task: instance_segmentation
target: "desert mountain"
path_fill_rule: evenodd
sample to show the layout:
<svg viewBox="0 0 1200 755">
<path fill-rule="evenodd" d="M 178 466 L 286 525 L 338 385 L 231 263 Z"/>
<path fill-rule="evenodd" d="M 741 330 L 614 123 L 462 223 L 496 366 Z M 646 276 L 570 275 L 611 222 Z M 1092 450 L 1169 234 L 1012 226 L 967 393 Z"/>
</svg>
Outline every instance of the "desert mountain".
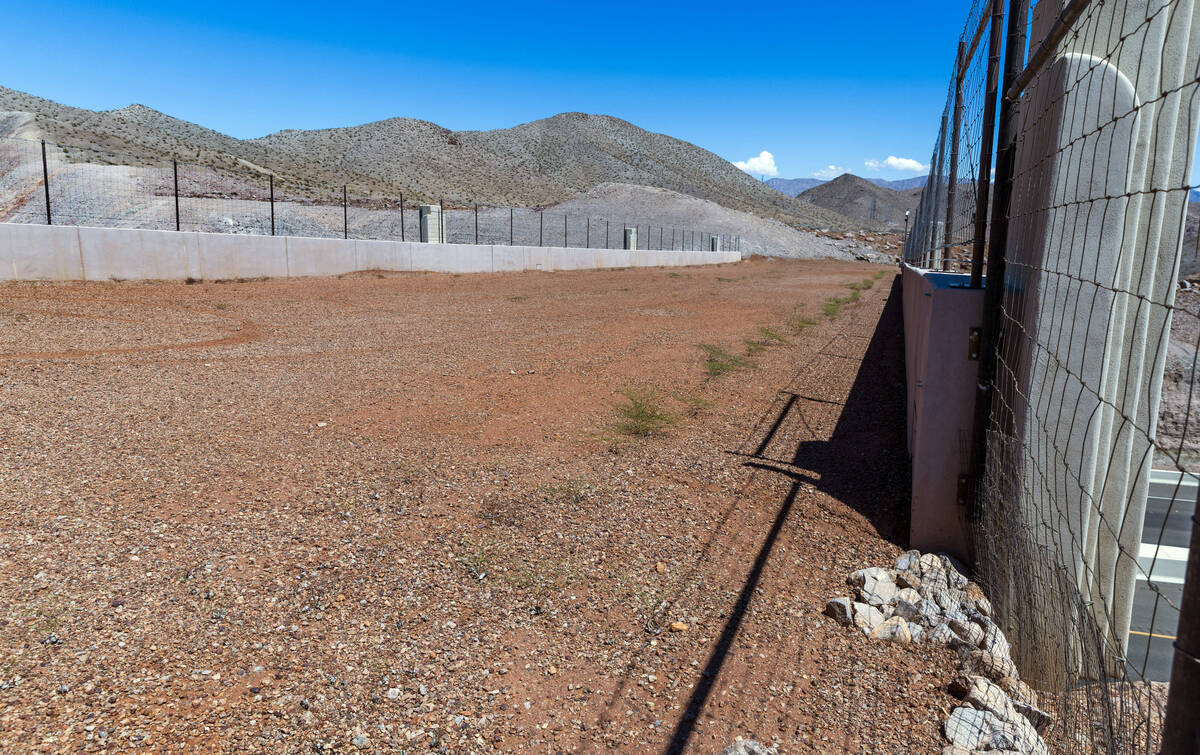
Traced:
<svg viewBox="0 0 1200 755">
<path fill-rule="evenodd" d="M 113 111 L 92 111 L 63 105 L 0 86 L 0 136 L 17 134 L 58 144 L 70 161 L 135 166 L 172 159 L 209 165 L 249 181 L 268 171 L 293 195 L 339 191 L 347 183 L 357 192 L 466 205 L 547 206 L 577 197 L 603 183 L 624 183 L 668 189 L 798 227 L 847 228 L 856 224 L 816 203 L 799 201 L 763 185 L 718 156 L 692 144 L 607 116 L 569 112 L 504 130 L 455 132 L 421 120 L 395 118 L 351 127 L 301 131 L 287 130 L 254 139 L 238 139 L 136 104 Z"/>
<path fill-rule="evenodd" d="M 844 174 L 838 178 L 814 187 L 802 193 L 797 199 L 850 218 L 865 228 L 886 229 L 902 229 L 904 225 L 904 214 L 906 210 L 915 211 L 920 199 L 922 188 L 912 188 L 900 191 L 878 186 L 869 181 L 850 174 Z"/>
<path fill-rule="evenodd" d="M 828 180 L 813 178 L 800 178 L 796 179 L 775 178 L 766 180 L 765 184 L 789 196 L 796 196 L 810 189 L 829 182 Z M 863 179 L 882 188 L 900 191 L 923 187 L 927 181 L 927 176 L 918 176 L 913 178 L 892 180 L 873 178 Z"/>
</svg>

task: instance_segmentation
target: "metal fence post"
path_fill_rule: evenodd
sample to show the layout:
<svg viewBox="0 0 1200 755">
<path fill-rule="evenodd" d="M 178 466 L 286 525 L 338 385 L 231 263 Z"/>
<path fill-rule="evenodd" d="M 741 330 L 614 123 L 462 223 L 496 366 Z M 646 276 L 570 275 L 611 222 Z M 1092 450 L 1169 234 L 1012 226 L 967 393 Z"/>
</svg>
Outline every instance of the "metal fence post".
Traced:
<svg viewBox="0 0 1200 755">
<path fill-rule="evenodd" d="M 514 221 L 514 209 L 510 207 L 510 227 L 509 242 L 509 246 L 513 246 L 513 240 L 514 236 L 513 229 Z"/>
<path fill-rule="evenodd" d="M 590 248 L 590 217 L 586 217 L 585 242 L 585 248 Z"/>
<path fill-rule="evenodd" d="M 991 175 L 993 151 L 995 136 L 996 103 L 999 78 L 1001 39 L 1001 25 L 1004 15 L 1003 0 L 992 0 L 992 16 L 990 32 L 987 84 L 982 125 L 982 138 L 978 184 L 975 227 L 970 282 L 970 288 L 978 288 L 982 286 L 983 267 L 992 179 Z M 1006 78 L 1008 73 L 1006 65 Z"/>
<path fill-rule="evenodd" d="M 610 247 L 610 221 L 606 219 L 605 246 L 606 250 Z"/>
<path fill-rule="evenodd" d="M 477 203 L 474 207 L 474 242 L 477 246 L 479 242 L 479 207 Z"/>
<path fill-rule="evenodd" d="M 348 190 L 346 185 L 344 183 L 343 190 L 343 238 L 348 240 Z"/>
<path fill-rule="evenodd" d="M 564 212 L 564 240 L 563 244 L 564 248 L 568 247 L 568 215 Z"/>
<path fill-rule="evenodd" d="M 448 224 L 445 212 L 444 198 L 439 201 L 439 210 L 438 227 L 440 243 L 450 243 L 448 237 L 447 228 Z"/>
<path fill-rule="evenodd" d="M 1200 752 L 1200 718 L 1196 714 L 1196 700 L 1200 693 L 1200 500 L 1192 518 L 1189 554 L 1180 606 L 1180 615 L 1174 647 L 1175 651 L 1169 688 L 1161 752 L 1165 755 L 1178 755 Z"/>
<path fill-rule="evenodd" d="M 41 142 L 41 152 L 43 172 L 44 189 L 44 193 L 46 208 L 46 217 L 47 225 L 52 225 L 51 205 L 48 172 L 48 166 L 46 146 L 44 138 Z"/>
<path fill-rule="evenodd" d="M 543 246 L 544 217 L 544 210 L 539 210 L 539 247 Z"/>
<path fill-rule="evenodd" d="M 405 228 L 404 203 L 404 196 L 401 191 L 399 203 L 400 204 L 401 226 L 401 241 L 406 241 Z"/>
<path fill-rule="evenodd" d="M 954 103 L 949 171 L 948 178 L 947 203 L 943 236 L 945 245 L 943 251 L 942 270 L 947 271 L 951 269 L 948 253 L 952 247 L 952 236 L 957 184 L 961 124 L 963 113 L 963 90 L 966 44 L 965 40 L 960 39 L 956 69 Z"/>
<path fill-rule="evenodd" d="M 180 232 L 181 228 L 180 211 L 179 188 L 178 165 L 177 160 L 173 160 L 174 205 L 175 213 L 175 230 Z"/>
<path fill-rule="evenodd" d="M 273 174 L 269 174 L 269 191 L 271 234 L 273 237 L 275 234 L 275 214 L 274 199 L 273 178 Z"/>
</svg>

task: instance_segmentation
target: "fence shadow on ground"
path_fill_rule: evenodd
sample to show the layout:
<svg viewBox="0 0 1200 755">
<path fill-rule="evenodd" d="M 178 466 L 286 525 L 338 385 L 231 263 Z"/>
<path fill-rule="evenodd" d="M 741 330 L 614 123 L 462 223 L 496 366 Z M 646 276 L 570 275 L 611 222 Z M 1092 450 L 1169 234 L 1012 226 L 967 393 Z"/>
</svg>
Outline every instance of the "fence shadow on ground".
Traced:
<svg viewBox="0 0 1200 755">
<path fill-rule="evenodd" d="M 742 449 L 732 452 L 745 457 L 747 467 L 780 474 L 792 480 L 769 530 L 666 750 L 671 753 L 682 752 L 687 746 L 740 629 L 763 572 L 803 484 L 830 495 L 863 515 L 883 538 L 907 548 L 910 475 L 906 446 L 904 346 L 900 278 L 894 280 L 878 322 L 853 321 L 831 339 L 779 395 Z M 843 397 L 828 371 L 843 371 L 848 359 L 862 359 L 848 391 Z M 856 339 L 869 338 L 865 353 L 858 350 Z M 820 390 L 831 394 L 825 398 L 817 395 Z M 832 432 L 825 429 L 832 420 Z"/>
</svg>

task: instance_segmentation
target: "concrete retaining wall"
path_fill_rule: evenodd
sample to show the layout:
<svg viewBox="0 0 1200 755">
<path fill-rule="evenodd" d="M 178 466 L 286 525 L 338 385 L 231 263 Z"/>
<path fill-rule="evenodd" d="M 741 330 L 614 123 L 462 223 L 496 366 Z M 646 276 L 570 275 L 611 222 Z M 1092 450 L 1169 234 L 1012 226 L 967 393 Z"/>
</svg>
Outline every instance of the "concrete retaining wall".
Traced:
<svg viewBox="0 0 1200 755">
<path fill-rule="evenodd" d="M 215 280 L 267 277 L 327 276 L 368 269 L 462 273 L 572 270 L 645 266 L 677 266 L 728 263 L 741 260 L 738 252 L 660 251 L 417 243 L 413 242 L 329 239 L 0 223 L 0 280 L 170 280 L 201 279 Z"/>
<path fill-rule="evenodd" d="M 910 528 L 910 547 L 926 552 L 945 551 L 963 560 L 968 555 L 964 511 L 958 504 L 958 477 L 969 470 L 969 453 L 979 361 L 969 358 L 970 329 L 981 325 L 983 290 L 965 288 L 969 275 L 926 271 L 906 264 L 901 268 L 906 358 L 908 441 L 912 464 L 912 498 Z"/>
</svg>

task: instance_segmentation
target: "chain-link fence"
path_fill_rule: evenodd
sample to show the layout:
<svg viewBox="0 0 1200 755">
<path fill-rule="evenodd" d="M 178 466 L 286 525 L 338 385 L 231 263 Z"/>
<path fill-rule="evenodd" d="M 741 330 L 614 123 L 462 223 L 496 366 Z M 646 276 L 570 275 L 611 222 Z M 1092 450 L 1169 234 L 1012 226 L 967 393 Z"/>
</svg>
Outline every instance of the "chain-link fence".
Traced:
<svg viewBox="0 0 1200 755">
<path fill-rule="evenodd" d="M 14 138 L 0 139 L 0 222 L 6 222 L 352 239 L 421 240 L 419 203 L 401 194 L 394 196 L 356 190 L 352 185 L 329 186 L 278 175 L 237 159 L 210 164 L 144 159 L 108 153 L 94 146 L 80 147 Z M 652 224 L 640 225 L 621 218 L 588 217 L 550 208 L 513 208 L 438 205 L 444 217 L 445 243 L 623 249 L 626 229 L 635 229 L 638 249 L 695 251 L 740 250 L 740 236 Z"/>
<path fill-rule="evenodd" d="M 1200 752 L 1195 707 L 1200 690 L 1200 606 L 1186 570 L 1200 568 L 1193 544 L 1200 458 L 1200 396 L 1195 369 L 1200 345 L 1200 281 L 1196 262 L 1197 186 L 1193 174 L 1200 115 L 1200 7 L 1192 0 L 997 0 L 970 8 L 927 186 L 906 246 L 905 262 L 926 269 L 971 271 L 962 285 L 985 288 L 977 405 L 966 516 L 974 569 L 991 598 L 1022 678 L 1038 689 L 1038 705 L 1053 717 L 1043 736 L 1052 751 L 1066 752 Z"/>
</svg>

